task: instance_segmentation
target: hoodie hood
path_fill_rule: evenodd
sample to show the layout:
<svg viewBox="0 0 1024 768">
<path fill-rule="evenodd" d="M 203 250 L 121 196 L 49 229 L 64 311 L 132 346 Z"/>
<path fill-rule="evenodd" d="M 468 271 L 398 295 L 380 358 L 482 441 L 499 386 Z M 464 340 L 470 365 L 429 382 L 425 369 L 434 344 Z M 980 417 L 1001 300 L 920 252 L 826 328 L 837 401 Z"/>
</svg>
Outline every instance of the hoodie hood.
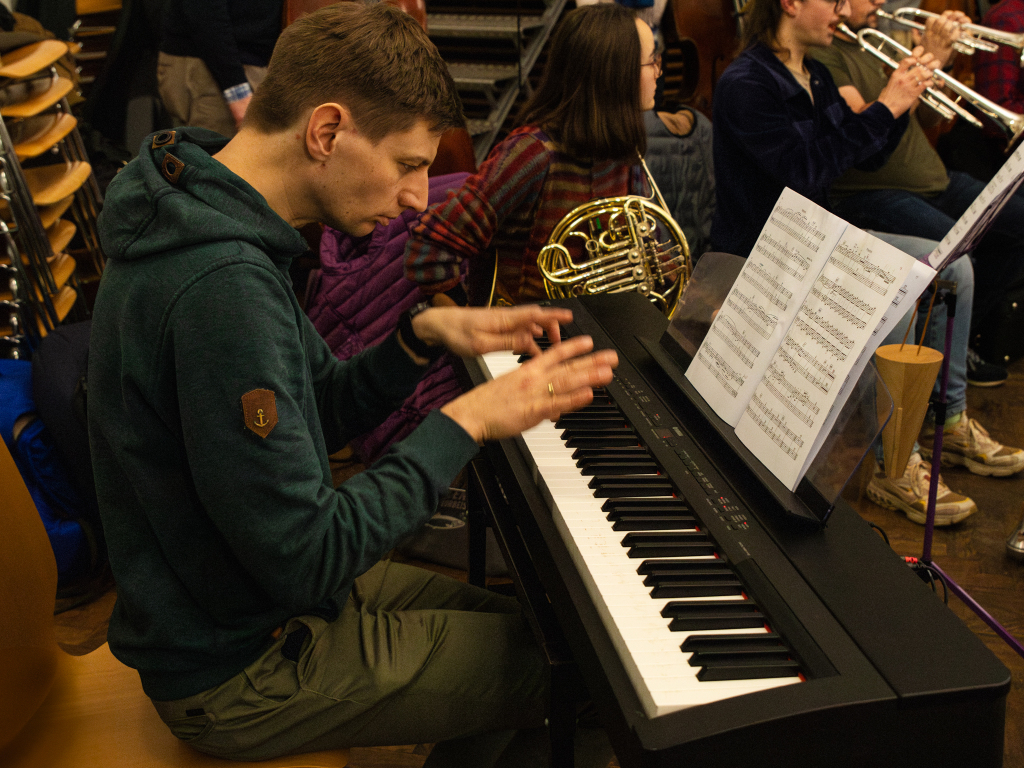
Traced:
<svg viewBox="0 0 1024 768">
<path fill-rule="evenodd" d="M 212 157 L 229 141 L 215 132 L 197 128 L 179 128 L 154 134 L 144 140 L 138 157 L 119 172 L 107 188 L 105 206 L 98 219 L 101 244 L 107 259 L 127 261 L 166 255 L 195 246 L 207 246 L 220 241 L 244 241 L 266 253 L 279 267 L 286 270 L 291 259 L 308 249 L 299 233 L 269 207 L 264 197 L 249 184 Z"/>
</svg>

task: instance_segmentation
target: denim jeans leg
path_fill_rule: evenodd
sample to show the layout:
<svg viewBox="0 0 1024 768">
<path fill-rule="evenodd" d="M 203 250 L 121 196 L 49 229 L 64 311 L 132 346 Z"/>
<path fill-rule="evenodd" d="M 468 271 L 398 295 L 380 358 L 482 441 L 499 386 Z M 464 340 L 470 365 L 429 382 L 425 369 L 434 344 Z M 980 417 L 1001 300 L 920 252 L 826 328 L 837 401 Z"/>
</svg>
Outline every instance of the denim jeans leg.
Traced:
<svg viewBox="0 0 1024 768">
<path fill-rule="evenodd" d="M 946 397 L 947 417 L 963 412 L 966 407 L 967 373 L 966 358 L 970 333 L 974 288 L 974 275 L 972 263 L 968 256 L 962 256 L 939 273 L 939 280 L 956 282 L 956 312 L 953 323 Z M 936 301 L 926 329 L 924 324 L 932 291 L 930 287 L 924 295 L 917 321 L 917 337 L 927 346 L 945 353 L 947 310 L 945 303 Z M 941 382 L 941 372 L 934 389 L 935 396 L 939 394 Z"/>
<path fill-rule="evenodd" d="M 881 189 L 860 192 L 830 201 L 833 212 L 857 227 L 889 233 L 909 235 L 941 241 L 956 221 L 925 198 L 902 190 Z"/>
</svg>

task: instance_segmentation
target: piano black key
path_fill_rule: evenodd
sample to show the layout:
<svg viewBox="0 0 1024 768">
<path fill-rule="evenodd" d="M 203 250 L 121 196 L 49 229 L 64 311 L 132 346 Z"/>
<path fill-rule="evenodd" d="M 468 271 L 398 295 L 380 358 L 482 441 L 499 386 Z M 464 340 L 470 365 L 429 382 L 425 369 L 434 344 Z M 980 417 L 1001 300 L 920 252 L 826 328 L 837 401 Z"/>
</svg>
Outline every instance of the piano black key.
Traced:
<svg viewBox="0 0 1024 768">
<path fill-rule="evenodd" d="M 571 458 L 579 463 L 580 461 L 601 459 L 610 460 L 637 458 L 651 458 L 649 452 L 637 442 L 633 445 L 616 447 L 604 447 L 578 448 L 573 451 Z"/>
<path fill-rule="evenodd" d="M 650 517 L 634 516 L 614 521 L 612 527 L 613 531 L 644 531 L 667 530 L 692 530 L 694 526 L 694 518 L 690 516 L 668 516 Z"/>
<path fill-rule="evenodd" d="M 685 500 L 678 498 L 665 498 L 634 499 L 609 499 L 603 502 L 601 509 L 606 512 L 634 512 L 640 514 L 651 514 L 661 511 L 669 513 L 689 513 L 693 512 Z"/>
<path fill-rule="evenodd" d="M 773 648 L 777 647 L 786 648 L 779 634 L 772 632 L 763 633 L 718 635 L 703 635 L 697 634 L 691 635 L 680 645 L 682 652 L 693 653 L 715 651 L 719 651 L 728 653 L 757 652 L 767 648 Z"/>
<path fill-rule="evenodd" d="M 634 532 L 626 534 L 622 541 L 622 545 L 628 548 L 627 556 L 631 558 L 645 559 L 663 557 L 694 557 L 714 555 L 714 544 L 701 532 L 685 533 L 667 533 L 663 534 Z"/>
<path fill-rule="evenodd" d="M 650 586 L 655 585 L 659 579 L 675 579 L 719 575 L 736 577 L 723 559 L 703 559 L 691 561 L 669 560 L 656 560 L 646 561 L 637 569 L 637 573 L 645 576 L 644 584 Z"/>
<path fill-rule="evenodd" d="M 656 475 L 643 476 L 633 475 L 618 477 L 611 476 L 607 477 L 596 476 L 589 481 L 588 487 L 593 489 L 595 498 L 630 498 L 652 496 L 670 496 L 676 492 L 673 483 L 664 476 Z"/>
<path fill-rule="evenodd" d="M 669 625 L 670 631 L 699 631 L 731 629 L 757 628 L 765 625 L 766 620 L 756 604 L 750 600 L 710 600 L 704 601 L 669 602 L 661 611 L 661 616 L 672 619 Z"/>
<path fill-rule="evenodd" d="M 637 459 L 630 461 L 616 461 L 594 460 L 577 462 L 577 466 L 581 469 L 581 474 L 585 476 L 598 476 L 641 474 L 658 474 L 658 464 L 652 460 Z"/>
<path fill-rule="evenodd" d="M 570 426 L 593 424 L 597 425 L 606 424 L 625 424 L 626 422 L 622 414 L 617 409 L 599 410 L 592 410 L 584 409 L 576 412 L 561 414 L 555 426 L 559 429 L 564 429 Z"/>
<path fill-rule="evenodd" d="M 743 586 L 740 581 L 734 578 L 714 576 L 694 579 L 677 579 L 660 581 L 651 591 L 651 597 L 657 599 L 693 597 L 721 597 L 733 595 L 739 595 L 743 593 Z"/>
<path fill-rule="evenodd" d="M 562 439 L 568 447 L 573 448 L 618 447 L 639 445 L 638 437 L 634 434 L 624 434 L 620 436 L 594 435 L 578 436 L 567 438 L 563 435 Z"/>
<path fill-rule="evenodd" d="M 619 437 L 625 435 L 631 436 L 633 440 L 639 442 L 636 432 L 628 425 L 620 421 L 618 427 L 614 424 L 605 424 L 591 425 L 584 423 L 567 426 L 561 436 L 562 441 L 578 437 L 598 437 L 602 436 L 613 437 Z"/>
<path fill-rule="evenodd" d="M 606 519 L 612 522 L 634 519 L 655 519 L 662 518 L 666 519 L 685 518 L 691 522 L 691 528 L 696 529 L 697 519 L 688 509 L 677 510 L 654 507 L 646 509 L 641 506 L 627 506 L 607 512 Z"/>
<path fill-rule="evenodd" d="M 744 665 L 753 666 L 760 662 L 775 662 L 779 661 L 794 662 L 791 651 L 783 645 L 756 651 L 727 652 L 721 651 L 704 651 L 692 653 L 689 662 L 689 666 L 733 666 Z"/>
<path fill-rule="evenodd" d="M 729 680 L 743 680 L 792 677 L 801 674 L 800 664 L 790 659 L 779 659 L 758 661 L 752 660 L 748 663 L 736 662 L 732 664 L 725 663 L 706 666 L 697 673 L 697 679 L 703 682 Z"/>
</svg>

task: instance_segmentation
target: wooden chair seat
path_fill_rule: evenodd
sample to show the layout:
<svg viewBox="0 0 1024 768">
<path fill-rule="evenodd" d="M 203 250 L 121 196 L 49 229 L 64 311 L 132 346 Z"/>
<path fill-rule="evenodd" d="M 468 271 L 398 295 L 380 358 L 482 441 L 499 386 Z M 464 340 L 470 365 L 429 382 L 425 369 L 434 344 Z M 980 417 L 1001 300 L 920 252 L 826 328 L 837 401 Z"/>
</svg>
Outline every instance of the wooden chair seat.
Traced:
<svg viewBox="0 0 1024 768">
<path fill-rule="evenodd" d="M 34 204 L 38 206 L 47 206 L 54 205 L 75 192 L 86 182 L 91 173 L 91 165 L 84 161 L 75 161 L 68 163 L 60 163 L 22 170 Z"/>
<path fill-rule="evenodd" d="M 58 219 L 67 211 L 73 201 L 73 195 L 67 196 L 50 205 L 38 207 L 38 214 L 44 229 L 48 229 L 55 224 Z"/>
<path fill-rule="evenodd" d="M 67 46 L 64 42 L 53 39 L 46 39 L 14 50 L 0 56 L 0 78 L 18 79 L 28 77 L 50 66 L 68 52 Z"/>
<path fill-rule="evenodd" d="M 0 107 L 0 116 L 7 118 L 24 118 L 36 115 L 50 108 L 70 93 L 74 86 L 70 78 L 58 77 L 44 90 L 33 95 L 28 98 Z"/>
<path fill-rule="evenodd" d="M 137 673 L 117 660 L 105 645 L 84 656 L 61 655 L 51 692 L 29 724 L 7 751 L 0 753 L 0 764 L 12 768 L 115 768 L 119 766 L 135 766 L 149 768 L 304 768 L 340 768 L 348 762 L 348 750 L 335 750 L 290 756 L 263 762 L 236 762 L 208 756 L 193 749 L 172 735 L 142 691 Z"/>
<path fill-rule="evenodd" d="M 118 0 L 76 0 L 76 14 L 79 16 L 116 11 L 122 9 L 122 3 Z"/>
<path fill-rule="evenodd" d="M 57 253 L 63 251 L 70 242 L 77 230 L 77 228 L 75 224 L 64 219 L 59 219 L 50 226 L 46 227 L 47 236 L 52 252 Z"/>
<path fill-rule="evenodd" d="M 14 147 L 19 162 L 37 157 L 50 149 L 56 144 L 68 136 L 77 125 L 77 119 L 70 114 L 63 112 L 56 112 L 38 119 L 37 124 L 30 135 L 19 139 Z"/>
<path fill-rule="evenodd" d="M 85 656 L 71 656 L 61 651 L 54 638 L 53 611 L 57 579 L 56 564 L 43 524 L 6 444 L 0 441 L 0 524 L 5 535 L 0 536 L 0 644 L 0 766 L 7 768 L 233 768 L 340 768 L 348 762 L 348 749 L 303 754 L 260 762 L 236 762 L 203 755 L 174 737 L 162 722 L 142 689 L 138 674 L 115 659 L 106 644 Z"/>
</svg>

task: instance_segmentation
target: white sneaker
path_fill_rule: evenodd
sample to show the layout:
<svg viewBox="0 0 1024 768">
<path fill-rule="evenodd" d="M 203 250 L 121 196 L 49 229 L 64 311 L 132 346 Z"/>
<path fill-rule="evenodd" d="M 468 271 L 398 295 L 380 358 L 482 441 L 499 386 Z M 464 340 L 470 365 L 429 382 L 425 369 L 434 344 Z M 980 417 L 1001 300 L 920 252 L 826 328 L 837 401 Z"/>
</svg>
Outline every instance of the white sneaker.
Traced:
<svg viewBox="0 0 1024 768">
<path fill-rule="evenodd" d="M 972 473 L 985 476 L 1010 476 L 1024 469 L 1024 450 L 1009 446 L 1005 446 L 993 439 L 977 420 L 968 417 L 964 410 L 959 421 L 952 427 L 944 427 L 941 460 L 943 464 L 959 464 L 967 467 Z M 934 443 L 935 425 L 926 423 L 919 439 L 922 455 L 930 460 Z"/>
<path fill-rule="evenodd" d="M 912 521 L 919 524 L 926 524 L 931 465 L 924 461 L 919 453 L 913 453 L 910 458 L 903 476 L 896 480 L 891 480 L 878 468 L 865 490 L 869 499 L 884 508 L 902 511 Z M 947 526 L 961 521 L 977 511 L 977 506 L 970 498 L 953 492 L 945 485 L 940 475 L 938 482 L 934 525 Z"/>
</svg>

